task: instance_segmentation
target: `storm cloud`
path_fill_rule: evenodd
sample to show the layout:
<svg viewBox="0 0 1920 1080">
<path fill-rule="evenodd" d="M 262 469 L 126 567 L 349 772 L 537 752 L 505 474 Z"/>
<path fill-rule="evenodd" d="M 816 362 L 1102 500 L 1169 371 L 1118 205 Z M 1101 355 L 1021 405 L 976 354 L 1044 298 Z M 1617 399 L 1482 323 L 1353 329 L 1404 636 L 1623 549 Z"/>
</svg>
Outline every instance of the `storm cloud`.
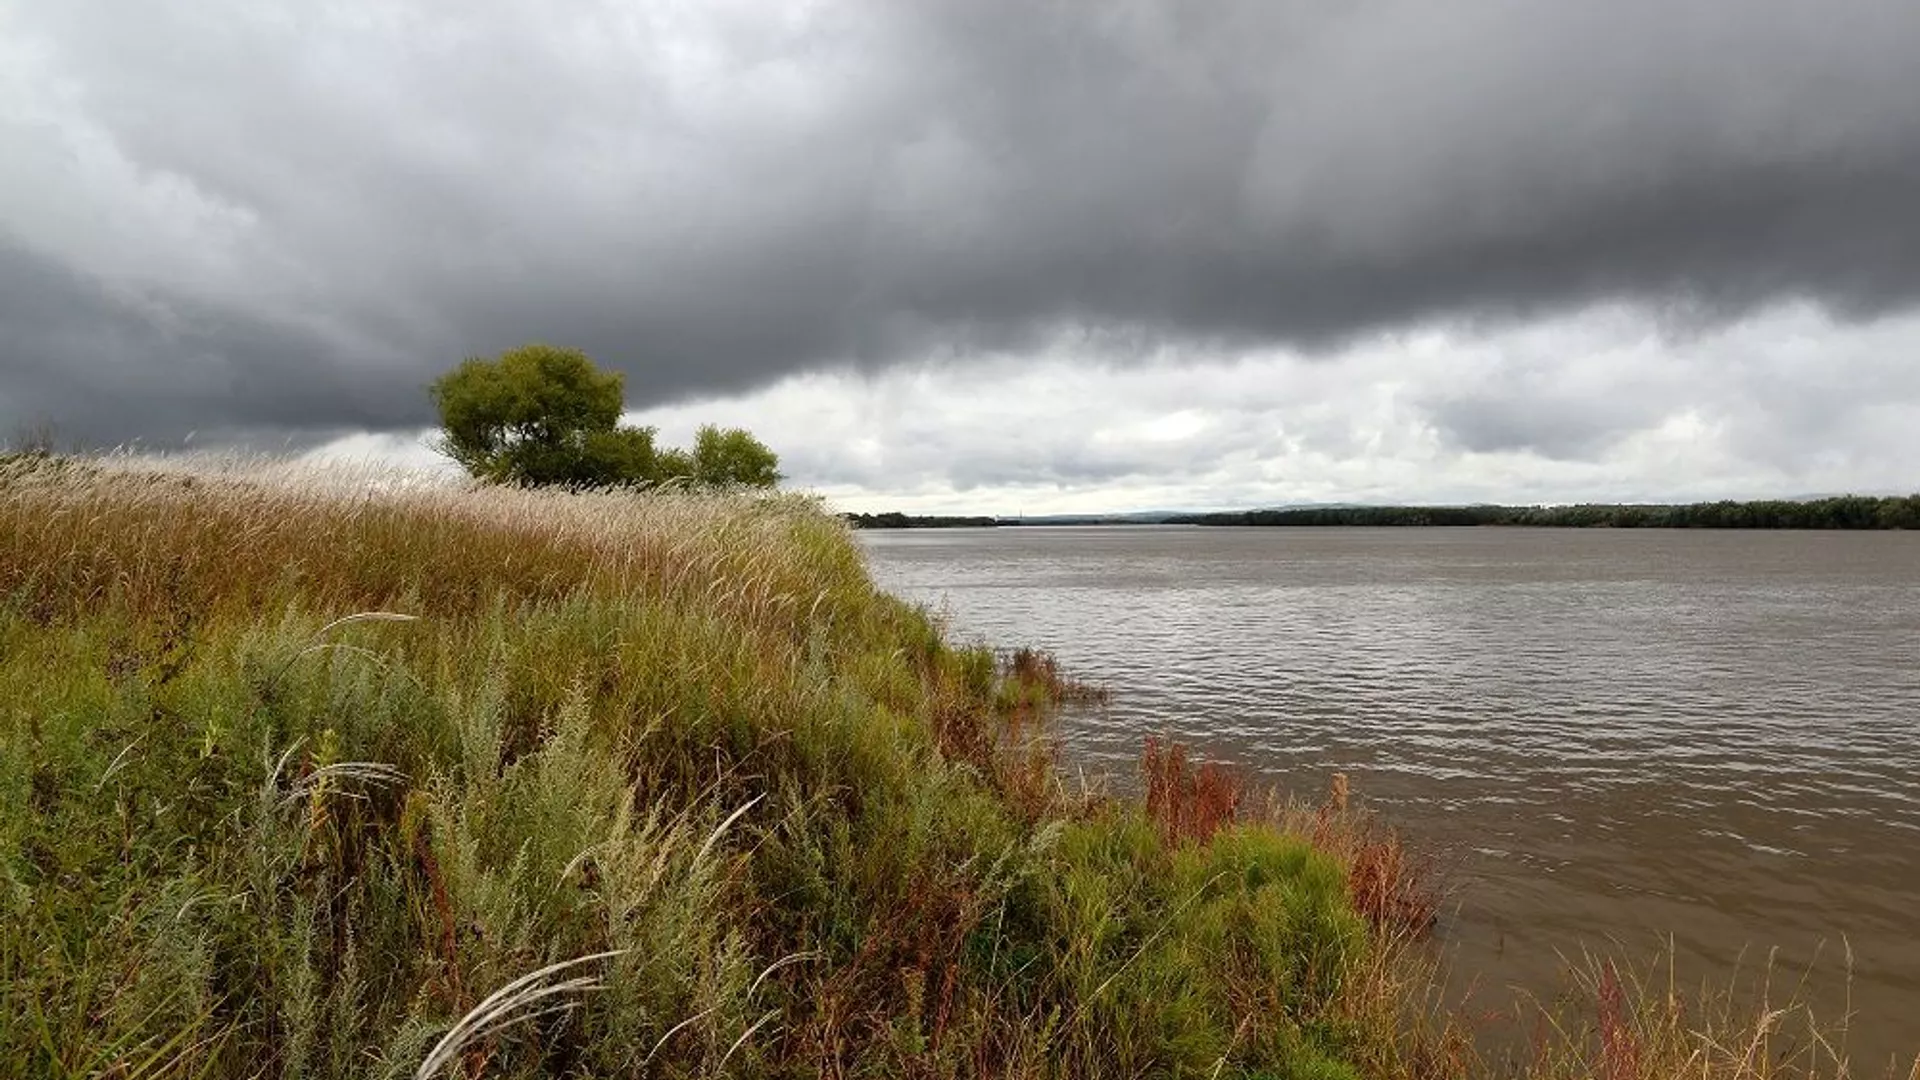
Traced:
<svg viewBox="0 0 1920 1080">
<path fill-rule="evenodd" d="M 1906 310 L 1920 297 L 1920 7 L 1907 0 L 1639 0 L 1573 5 L 1524 0 L 1033 4 L 1004 0 L 690 5 L 366 2 L 0 0 L 0 425 L 46 420 L 83 442 L 172 441 L 188 432 L 309 439 L 428 423 L 424 384 L 458 359 L 536 338 L 577 345 L 629 374 L 629 400 L 639 406 L 745 391 L 809 370 L 867 371 L 1077 349 L 1118 365 L 1281 349 L 1334 358 L 1368 336 L 1414 326 L 1518 326 L 1601 305 L 1630 305 L 1660 334 L 1693 334 L 1784 303 L 1808 303 L 1843 325 Z M 1597 410 L 1509 371 L 1515 386 L 1437 387 L 1420 405 L 1441 437 L 1476 452 L 1528 447 L 1549 457 L 1597 453 L 1650 411 L 1626 397 Z M 1138 464 L 1132 450 L 1081 448 L 1089 475 L 1123 475 Z"/>
</svg>

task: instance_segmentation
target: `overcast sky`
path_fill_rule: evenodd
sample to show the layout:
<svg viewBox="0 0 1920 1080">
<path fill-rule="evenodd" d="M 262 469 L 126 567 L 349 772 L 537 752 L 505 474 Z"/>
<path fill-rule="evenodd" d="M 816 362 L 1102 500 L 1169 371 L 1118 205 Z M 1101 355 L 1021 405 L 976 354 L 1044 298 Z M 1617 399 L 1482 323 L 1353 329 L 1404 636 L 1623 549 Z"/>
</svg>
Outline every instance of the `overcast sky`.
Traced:
<svg viewBox="0 0 1920 1080">
<path fill-rule="evenodd" d="M 0 436 L 45 423 L 82 445 L 227 445 L 419 459 L 428 381 L 460 359 L 536 339 L 576 346 L 625 373 L 636 418 L 680 439 L 701 419 L 746 425 L 775 447 L 793 481 L 850 508 L 1000 512 L 1254 505 L 1287 502 L 1686 498 L 1920 489 L 1920 5 L 1908 0 L 1353 0 L 1051 0 L 878 0 L 800 4 L 373 0 L 0 0 Z"/>
</svg>

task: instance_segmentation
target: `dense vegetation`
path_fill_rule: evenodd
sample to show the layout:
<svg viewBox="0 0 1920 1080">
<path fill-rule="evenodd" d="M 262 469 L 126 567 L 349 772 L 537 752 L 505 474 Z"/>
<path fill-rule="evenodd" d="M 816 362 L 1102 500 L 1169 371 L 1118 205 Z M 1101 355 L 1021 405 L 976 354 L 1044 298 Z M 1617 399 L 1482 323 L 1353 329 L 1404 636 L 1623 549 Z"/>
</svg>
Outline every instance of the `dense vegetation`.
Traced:
<svg viewBox="0 0 1920 1080">
<path fill-rule="evenodd" d="M 517 1025 L 476 1030 L 447 1066 L 465 1075 L 1202 1075 L 1349 1075 L 1345 1064 L 1395 1052 L 1369 1037 L 1357 992 L 1378 952 L 1337 857 L 1275 830 L 1213 821 L 1204 838 L 1167 835 L 1141 808 L 1069 797 L 1023 725 L 1059 682 L 1045 663 L 999 669 L 990 652 L 949 648 L 922 614 L 874 590 L 842 523 L 795 499 L 412 489 L 403 484 L 227 477 L 20 458 L 0 486 L 0 971 L 0 1075 L 380 1076 L 413 1074 L 455 1022 L 515 978 L 588 956 L 531 984 L 565 990 L 528 1003 L 568 1007 Z"/>
<path fill-rule="evenodd" d="M 1479 1075 L 1468 1041 L 1420 998 L 1415 940 L 1435 911 L 1395 840 L 1334 801 L 1317 813 L 1260 810 L 1228 771 L 1152 745 L 1141 803 L 1068 790 L 1035 726 L 1046 703 L 1074 690 L 1044 657 L 951 647 L 925 615 L 875 590 L 842 522 L 793 497 L 439 488 L 405 478 L 20 458 L 0 461 L 0 1075 L 25 1077 L 742 1076 L 1411 1078 Z M 1610 966 L 1592 986 L 1600 1012 L 1554 1022 L 1528 1068 L 1536 1076 L 1766 1075 L 1779 1067 L 1773 1014 L 1754 1030 L 1704 1032 L 1662 992 L 1624 996 Z"/>
<path fill-rule="evenodd" d="M 1723 501 L 1688 504 L 1596 504 L 1553 506 L 1370 506 L 1275 509 L 1176 516 L 1167 523 L 1232 526 L 1502 526 L 1657 528 L 1837 529 L 1920 529 L 1920 495 L 1901 497 L 1844 496 L 1812 500 Z"/>
<path fill-rule="evenodd" d="M 627 486 L 772 487 L 779 479 L 777 455 L 745 430 L 702 426 L 691 450 L 655 447 L 655 429 L 621 425 L 625 382 L 621 373 L 601 370 L 581 351 L 531 343 L 506 352 L 496 359 L 470 358 L 435 382 L 430 390 L 443 424 L 439 448 L 476 478 L 499 483 L 585 487 Z"/>
</svg>

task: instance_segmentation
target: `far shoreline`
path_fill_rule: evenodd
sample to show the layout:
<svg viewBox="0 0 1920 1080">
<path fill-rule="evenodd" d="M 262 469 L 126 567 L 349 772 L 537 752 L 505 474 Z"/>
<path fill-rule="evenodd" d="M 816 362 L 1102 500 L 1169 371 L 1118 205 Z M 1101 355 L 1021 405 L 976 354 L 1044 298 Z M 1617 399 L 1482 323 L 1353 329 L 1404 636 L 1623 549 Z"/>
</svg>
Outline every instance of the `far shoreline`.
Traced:
<svg viewBox="0 0 1920 1080">
<path fill-rule="evenodd" d="M 841 514 L 851 527 L 861 530 L 1150 525 L 1266 527 L 1502 527 L 1811 530 L 1884 531 L 1920 529 L 1920 494 L 1904 496 L 1839 496 L 1801 500 L 1729 500 L 1675 504 L 1647 503 L 1600 503 L 1557 505 L 1401 505 L 1292 507 L 1200 513 L 1147 511 L 1134 513 L 1000 517 L 988 515 L 910 515 L 899 512 Z"/>
</svg>

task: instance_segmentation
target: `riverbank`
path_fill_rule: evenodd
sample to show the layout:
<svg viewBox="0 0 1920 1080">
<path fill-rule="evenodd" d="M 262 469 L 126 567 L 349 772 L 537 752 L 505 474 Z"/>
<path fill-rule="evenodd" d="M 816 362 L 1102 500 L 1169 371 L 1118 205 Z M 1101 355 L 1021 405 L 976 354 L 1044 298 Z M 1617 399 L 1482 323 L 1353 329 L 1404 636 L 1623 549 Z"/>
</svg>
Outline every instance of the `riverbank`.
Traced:
<svg viewBox="0 0 1920 1080">
<path fill-rule="evenodd" d="M 31 460 L 0 472 L 0 729 L 0 1074 L 237 1076 L 590 1076 L 1479 1076 L 1465 1024 L 1423 997 L 1432 896 L 1394 836 L 1332 803 L 1318 813 L 1264 805 L 1225 771 L 1154 749 L 1140 802 L 1093 795 L 1063 783 L 1042 728 L 1047 702 L 1073 690 L 1048 663 L 949 645 L 925 614 L 875 589 L 844 524 L 802 499 L 456 490 L 387 476 Z M 1787 1018 L 1702 1020 L 1602 969 L 1529 1066 L 1534 1076 L 1760 1075 L 1828 1064 L 1817 1052 L 1778 1061 Z"/>
</svg>

